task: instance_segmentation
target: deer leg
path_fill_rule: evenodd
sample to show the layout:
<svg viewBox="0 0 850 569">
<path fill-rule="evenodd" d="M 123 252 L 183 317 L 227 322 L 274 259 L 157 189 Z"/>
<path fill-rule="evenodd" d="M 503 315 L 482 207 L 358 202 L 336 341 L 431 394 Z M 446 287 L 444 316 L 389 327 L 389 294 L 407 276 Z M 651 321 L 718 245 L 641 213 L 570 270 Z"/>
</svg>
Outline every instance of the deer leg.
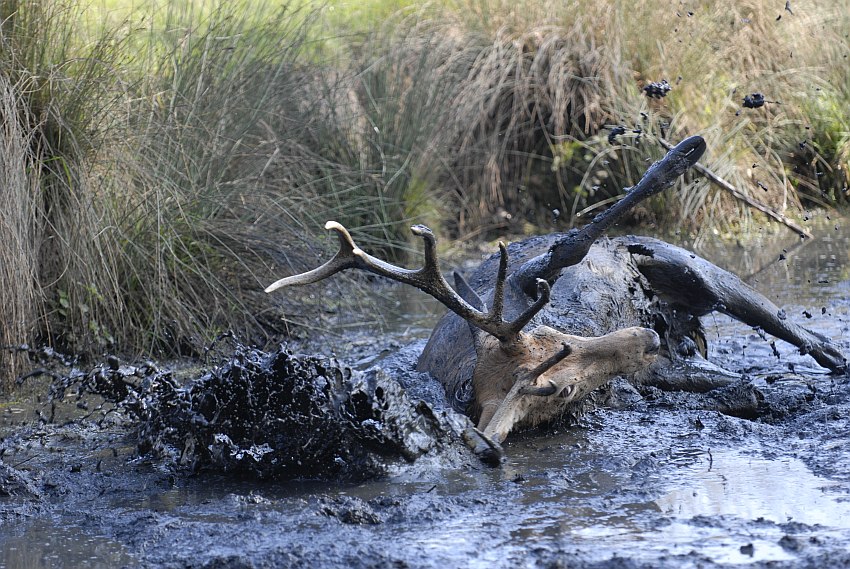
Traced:
<svg viewBox="0 0 850 569">
<path fill-rule="evenodd" d="M 778 307 L 763 295 L 745 283 L 735 275 L 686 250 L 655 239 L 642 237 L 629 237 L 621 240 L 635 260 L 641 273 L 647 278 L 655 292 L 675 306 L 700 316 L 716 310 L 792 344 L 798 348 L 802 354 L 808 354 L 819 364 L 835 373 L 848 373 L 848 361 L 845 355 L 826 337 L 803 327 L 788 319 Z"/>
</svg>

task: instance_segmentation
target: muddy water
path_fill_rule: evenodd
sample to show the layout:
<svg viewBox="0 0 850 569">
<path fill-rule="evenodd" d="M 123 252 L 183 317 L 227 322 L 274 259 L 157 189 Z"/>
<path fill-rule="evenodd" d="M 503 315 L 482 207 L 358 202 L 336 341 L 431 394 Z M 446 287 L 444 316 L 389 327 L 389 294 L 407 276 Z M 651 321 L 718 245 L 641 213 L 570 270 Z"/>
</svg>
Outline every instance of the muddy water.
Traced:
<svg viewBox="0 0 850 569">
<path fill-rule="evenodd" d="M 0 568 L 113 567 L 307 567 L 709 567 L 726 565 L 844 567 L 850 560 L 850 389 L 844 380 L 834 380 L 789 347 L 776 342 L 778 354 L 752 330 L 719 315 L 707 318 L 712 359 L 731 369 L 749 372 L 777 409 L 792 409 L 775 421 L 749 421 L 661 402 L 640 402 L 625 409 L 597 410 L 575 428 L 523 434 L 509 440 L 503 468 L 447 471 L 436 466 L 358 485 L 305 482 L 272 485 L 233 481 L 213 476 L 183 479 L 133 457 L 128 442 L 115 433 L 105 435 L 70 427 L 40 434 L 26 401 L 4 406 L 4 438 L 29 423 L 35 434 L 3 455 L 7 464 L 34 465 L 30 475 L 48 479 L 43 502 L 0 497 Z M 817 239 L 801 243 L 793 236 L 775 235 L 743 246 L 688 244 L 713 261 L 743 276 L 793 317 L 848 347 L 850 324 L 850 221 L 820 220 Z M 389 342 L 357 337 L 336 347 L 363 368 L 381 359 L 386 351 L 427 335 L 440 310 L 423 296 L 390 286 L 382 313 Z"/>
<path fill-rule="evenodd" d="M 0 566 L 10 569 L 14 568 L 27 569 L 67 567 L 88 567 L 94 569 L 107 569 L 131 565 L 135 562 L 122 545 L 106 537 L 90 535 L 79 527 L 56 523 L 51 520 L 38 520 L 25 527 L 19 533 L 18 528 L 9 527 L 5 529 L 10 534 L 1 540 L 3 550 L 0 556 Z"/>
</svg>

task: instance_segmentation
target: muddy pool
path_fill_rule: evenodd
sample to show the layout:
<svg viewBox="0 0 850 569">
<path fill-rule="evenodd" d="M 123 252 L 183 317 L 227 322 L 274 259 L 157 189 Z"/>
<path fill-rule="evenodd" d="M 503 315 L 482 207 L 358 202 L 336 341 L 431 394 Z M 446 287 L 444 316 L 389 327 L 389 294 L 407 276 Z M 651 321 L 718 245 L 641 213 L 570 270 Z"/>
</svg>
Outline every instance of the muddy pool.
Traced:
<svg viewBox="0 0 850 569">
<path fill-rule="evenodd" d="M 751 329 L 717 314 L 706 319 L 712 359 L 732 371 L 746 372 L 764 399 L 762 412 L 752 420 L 701 410 L 691 399 L 662 393 L 590 413 L 576 427 L 548 429 L 509 437 L 503 467 L 401 469 L 389 477 L 357 484 L 320 481 L 265 483 L 241 481 L 215 474 L 181 476 L 155 462 L 138 457 L 128 428 L 117 418 L 100 426 L 64 416 L 54 424 L 39 423 L 38 383 L 0 404 L 2 462 L 21 473 L 12 496 L 0 495 L 0 568 L 129 567 L 582 567 L 850 567 L 850 385 L 847 378 L 832 377 L 787 345 L 776 342 L 777 353 Z M 749 244 L 684 243 L 719 265 L 736 272 L 783 308 L 790 317 L 831 338 L 850 354 L 850 220 L 819 219 L 813 241 L 775 232 Z M 347 363 L 363 368 L 381 361 L 391 349 L 413 343 L 413 354 L 442 311 L 421 294 L 398 287 L 380 290 L 384 298 L 382 342 L 374 342 L 374 328 L 353 333 L 332 348 Z"/>
</svg>

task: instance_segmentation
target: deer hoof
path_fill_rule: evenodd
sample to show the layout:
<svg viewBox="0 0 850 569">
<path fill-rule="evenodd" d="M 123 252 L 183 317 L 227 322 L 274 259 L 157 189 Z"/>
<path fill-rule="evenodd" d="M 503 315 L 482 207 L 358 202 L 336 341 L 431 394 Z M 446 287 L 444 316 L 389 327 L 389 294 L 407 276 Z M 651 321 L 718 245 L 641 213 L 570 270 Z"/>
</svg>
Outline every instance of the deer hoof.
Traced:
<svg viewBox="0 0 850 569">
<path fill-rule="evenodd" d="M 494 467 L 499 466 L 504 460 L 504 452 L 500 444 L 485 436 L 478 428 L 471 427 L 464 430 L 463 435 L 464 441 L 478 458 L 486 465 Z"/>
</svg>

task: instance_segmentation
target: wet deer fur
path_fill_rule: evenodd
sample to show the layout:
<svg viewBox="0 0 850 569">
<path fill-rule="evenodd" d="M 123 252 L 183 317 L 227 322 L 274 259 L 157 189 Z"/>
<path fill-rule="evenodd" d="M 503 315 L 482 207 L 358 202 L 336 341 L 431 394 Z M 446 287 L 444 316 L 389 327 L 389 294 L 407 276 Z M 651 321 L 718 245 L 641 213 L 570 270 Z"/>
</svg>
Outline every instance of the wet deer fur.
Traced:
<svg viewBox="0 0 850 569">
<path fill-rule="evenodd" d="M 341 248 L 334 258 L 312 271 L 283 278 L 265 290 L 317 282 L 345 269 L 361 269 L 419 288 L 444 304 L 451 311 L 436 325 L 417 366 L 440 380 L 457 408 L 471 415 L 484 435 L 470 442 L 478 453 L 499 452 L 498 445 L 513 430 L 533 426 L 557 417 L 570 405 L 617 375 L 634 376 L 637 380 L 690 389 L 709 389 L 730 380 L 731 374 L 706 362 L 699 317 L 716 309 L 790 342 L 832 371 L 846 371 L 847 360 L 826 338 L 779 317 L 779 309 L 737 277 L 683 249 L 655 239 L 640 237 L 601 238 L 604 232 L 638 202 L 665 189 L 699 159 L 706 145 L 697 135 L 683 141 L 650 167 L 635 188 L 581 230 L 536 237 L 505 247 L 479 267 L 467 281 L 456 274 L 454 288 L 445 280 L 437 261 L 435 236 L 426 226 L 413 226 L 412 232 L 423 239 L 425 263 L 419 270 L 393 266 L 358 249 L 345 227 L 331 220 L 325 227 L 337 232 Z"/>
</svg>

